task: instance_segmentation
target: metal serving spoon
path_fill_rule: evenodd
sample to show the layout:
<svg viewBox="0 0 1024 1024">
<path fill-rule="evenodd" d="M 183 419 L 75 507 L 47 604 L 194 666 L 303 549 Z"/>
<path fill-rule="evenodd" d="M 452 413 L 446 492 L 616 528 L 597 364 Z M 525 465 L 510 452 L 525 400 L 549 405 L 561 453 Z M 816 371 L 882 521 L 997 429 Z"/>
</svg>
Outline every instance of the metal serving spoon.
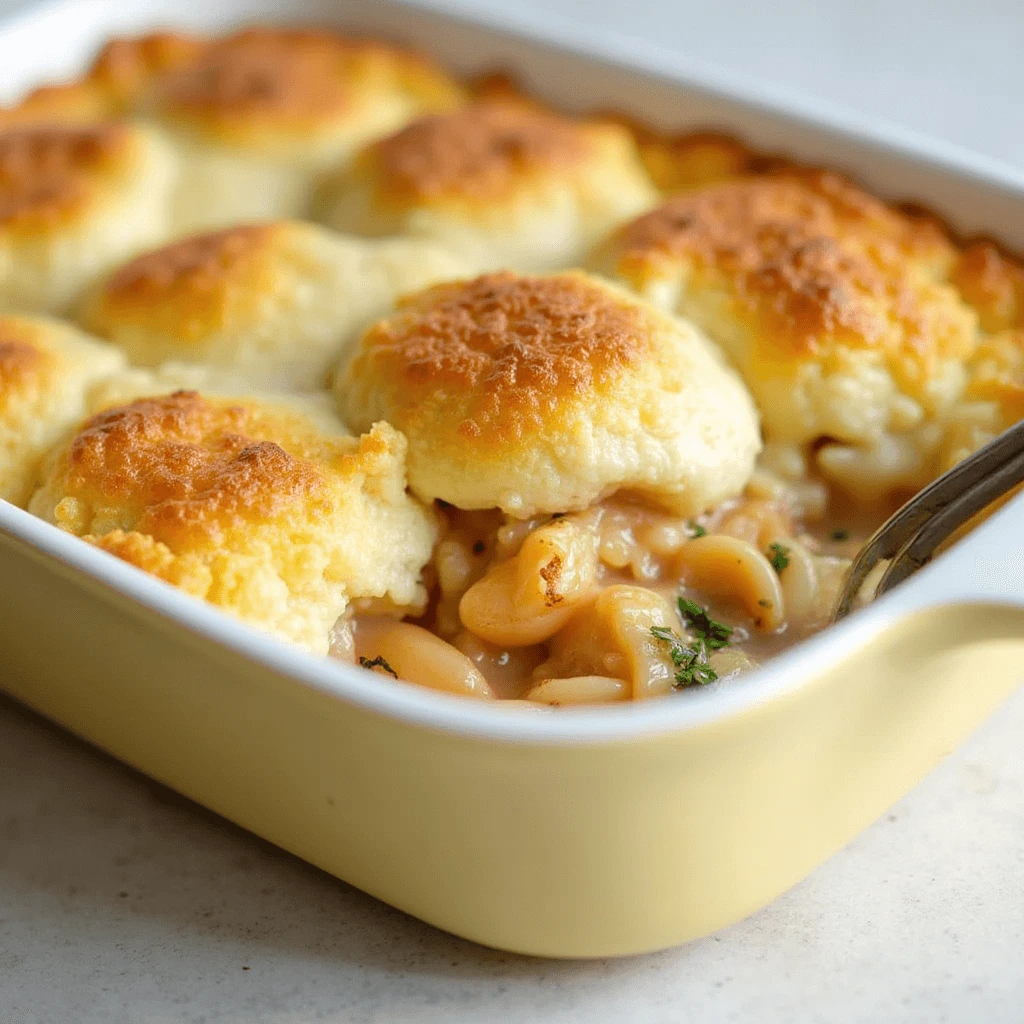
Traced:
<svg viewBox="0 0 1024 1024">
<path fill-rule="evenodd" d="M 849 614 L 868 574 L 884 559 L 891 559 L 875 591 L 875 597 L 881 596 L 929 562 L 941 544 L 974 515 L 1024 481 L 1024 421 L 1021 421 L 941 476 L 911 499 L 874 533 L 853 561 L 832 616 L 834 622 Z"/>
</svg>

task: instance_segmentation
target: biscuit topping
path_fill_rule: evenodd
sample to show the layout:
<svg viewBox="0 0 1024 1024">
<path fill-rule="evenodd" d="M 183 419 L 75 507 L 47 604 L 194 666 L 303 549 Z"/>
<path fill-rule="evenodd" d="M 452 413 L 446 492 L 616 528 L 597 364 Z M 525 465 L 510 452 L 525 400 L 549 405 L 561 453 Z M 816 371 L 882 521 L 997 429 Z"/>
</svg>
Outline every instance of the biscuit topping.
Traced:
<svg viewBox="0 0 1024 1024">
<path fill-rule="evenodd" d="M 85 127 L 76 126 L 21 128 L 0 134 L 0 226 L 12 226 L 28 220 L 49 222 L 59 217 L 84 196 L 86 180 L 104 174 L 121 156 L 129 141 L 129 130 L 126 126 L 104 124 Z"/>
<path fill-rule="evenodd" d="M 474 391 L 479 398 L 474 416 L 462 426 L 466 434 L 476 436 L 486 429 L 542 424 L 553 403 L 607 384 L 617 369 L 643 358 L 651 345 L 640 306 L 619 302 L 581 276 L 521 277 L 507 272 L 482 276 L 470 282 L 440 285 L 419 294 L 398 316 L 374 325 L 363 340 L 366 353 L 391 365 L 412 392 L 451 386 Z"/>
<path fill-rule="evenodd" d="M 189 288 L 199 291 L 215 287 L 227 270 L 259 245 L 273 230 L 273 225 L 245 225 L 220 231 L 192 236 L 136 258 L 118 270 L 111 278 L 105 289 L 106 301 L 122 301 L 128 297 L 148 300 L 186 282 Z"/>
<path fill-rule="evenodd" d="M 481 102 L 451 113 L 427 116 L 372 147 L 368 158 L 376 162 L 380 193 L 392 202 L 436 199 L 454 195 L 482 200 L 497 199 L 521 177 L 569 165 L 588 154 L 587 138 L 574 123 L 550 114 L 511 103 Z"/>
<path fill-rule="evenodd" d="M 690 287 L 721 280 L 741 306 L 760 317 L 760 324 L 777 355 L 814 354 L 824 336 L 842 336 L 847 343 L 863 346 L 900 346 L 919 359 L 944 350 L 964 354 L 972 344 L 972 323 L 959 309 L 925 301 L 933 287 L 926 275 L 910 277 L 908 255 L 927 244 L 927 229 L 900 221 L 874 201 L 858 202 L 859 193 L 832 176 L 744 178 L 679 195 L 628 225 L 618 237 L 619 269 L 628 277 L 641 268 L 681 260 L 693 266 L 695 277 Z"/>
<path fill-rule="evenodd" d="M 141 37 L 113 39 L 102 49 L 89 75 L 89 81 L 107 90 L 113 98 L 123 103 L 132 101 L 156 79 L 196 59 L 209 46 L 202 39 L 172 32 L 160 32 Z"/>
<path fill-rule="evenodd" d="M 353 47 L 337 37 L 323 33 L 294 31 L 288 32 L 254 29 L 237 34 L 211 46 L 199 59 L 182 70 L 169 76 L 160 89 L 161 99 L 173 110 L 191 115 L 221 117 L 267 117 L 282 119 L 328 116 L 345 108 L 349 100 L 347 67 L 352 57 Z"/>
<path fill-rule="evenodd" d="M 241 405 L 216 405 L 194 392 L 179 392 L 164 397 L 140 400 L 93 417 L 71 443 L 65 487 L 68 494 L 89 493 L 101 496 L 100 503 L 106 506 L 112 499 L 141 515 L 131 526 L 160 539 L 184 529 L 213 541 L 223 532 L 246 522 L 266 521 L 299 497 L 311 499 L 321 487 L 321 476 L 311 462 L 292 456 L 277 443 L 253 437 L 253 411 Z"/>
<path fill-rule="evenodd" d="M 38 348 L 15 337 L 7 336 L 0 324 L 0 403 L 4 396 L 13 391 L 22 389 L 36 376 L 48 360 L 47 355 Z"/>
</svg>

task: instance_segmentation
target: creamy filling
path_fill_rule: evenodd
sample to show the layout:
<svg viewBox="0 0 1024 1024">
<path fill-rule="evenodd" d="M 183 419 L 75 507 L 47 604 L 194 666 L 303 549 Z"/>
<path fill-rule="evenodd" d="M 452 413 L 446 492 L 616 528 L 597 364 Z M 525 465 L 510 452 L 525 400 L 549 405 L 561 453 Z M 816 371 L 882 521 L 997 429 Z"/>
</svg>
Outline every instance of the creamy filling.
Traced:
<svg viewBox="0 0 1024 1024">
<path fill-rule="evenodd" d="M 400 610 L 362 601 L 339 620 L 332 638 L 332 655 L 387 675 L 453 693 L 542 704 L 573 705 L 647 698 L 733 678 L 827 625 L 852 557 L 890 508 L 852 505 L 810 472 L 801 451 L 768 447 L 744 494 L 693 520 L 681 519 L 621 493 L 585 511 L 516 521 L 495 510 L 473 513 L 442 505 L 443 531 L 425 575 L 431 600 L 422 616 L 402 622 Z"/>
</svg>

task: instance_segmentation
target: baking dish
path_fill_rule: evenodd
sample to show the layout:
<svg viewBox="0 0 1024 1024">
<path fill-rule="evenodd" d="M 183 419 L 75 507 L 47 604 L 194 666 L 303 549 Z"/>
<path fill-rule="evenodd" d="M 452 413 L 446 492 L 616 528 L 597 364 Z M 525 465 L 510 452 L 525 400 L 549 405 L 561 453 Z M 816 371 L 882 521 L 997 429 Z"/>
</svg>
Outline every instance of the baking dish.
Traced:
<svg viewBox="0 0 1024 1024">
<path fill-rule="evenodd" d="M 557 956 L 624 954 L 668 946 L 713 930 L 761 906 L 808 873 L 909 788 L 1014 688 L 1024 642 L 1018 500 L 899 591 L 739 682 L 642 706 L 549 714 L 478 705 L 388 683 L 282 646 L 8 506 L 0 507 L 0 638 L 6 686 L 15 696 L 170 786 L 386 901 L 457 934 L 511 950 Z M 562 105 L 612 108 L 672 127 L 711 123 L 771 149 L 840 166 L 891 199 L 910 196 L 935 208 L 962 231 L 986 230 L 1015 245 L 1024 240 L 1024 183 L 1013 173 L 941 147 L 900 140 L 804 105 L 751 102 L 743 85 L 678 74 L 657 53 L 576 33 L 564 49 L 560 26 L 533 24 L 524 36 L 389 2 L 353 5 L 242 3 L 210 11 L 197 4 L 154 4 L 126 11 L 106 2 L 50 6 L 12 24 L 0 38 L 1 88 L 12 94 L 39 79 L 68 74 L 108 34 L 162 25 L 219 26 L 238 20 L 297 18 L 333 22 L 414 42 L 466 73 L 502 65 L 519 74 L 533 90 Z"/>
</svg>

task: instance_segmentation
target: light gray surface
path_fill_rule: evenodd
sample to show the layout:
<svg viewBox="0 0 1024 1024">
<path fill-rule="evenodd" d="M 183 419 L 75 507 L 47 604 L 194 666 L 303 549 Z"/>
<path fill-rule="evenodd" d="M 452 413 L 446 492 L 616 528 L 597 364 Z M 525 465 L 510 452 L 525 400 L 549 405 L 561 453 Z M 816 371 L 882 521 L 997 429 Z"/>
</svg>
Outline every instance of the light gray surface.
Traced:
<svg viewBox="0 0 1024 1024">
<path fill-rule="evenodd" d="M 568 1024 L 634 1020 L 657 1024 L 683 1020 L 981 1022 L 997 1024 L 1024 1020 L 1024 904 L 1024 690 L 959 753 L 950 758 L 901 804 L 795 890 L 744 923 L 678 950 L 629 960 L 563 964 L 493 953 L 424 926 L 208 814 L 0 700 L 0 1021 L 6 1024 L 73 1022 L 305 1022 L 547 1021 Z"/>
<path fill-rule="evenodd" d="M 6 702 L 0 702 L 0 1024 L 122 1022 L 476 1021 L 495 1020 L 571 1022 L 715 1020 L 920 1021 L 1024 1022 L 1024 691 L 891 813 L 803 884 L 749 921 L 681 950 L 626 961 L 562 964 L 499 955 L 443 935 L 372 900 L 149 783 Z M 681 51 L 816 93 L 1024 165 L 1024 17 L 1019 3 L 843 4 L 626 4 L 618 0 L 532 0 L 536 6 L 654 38 Z"/>
</svg>

